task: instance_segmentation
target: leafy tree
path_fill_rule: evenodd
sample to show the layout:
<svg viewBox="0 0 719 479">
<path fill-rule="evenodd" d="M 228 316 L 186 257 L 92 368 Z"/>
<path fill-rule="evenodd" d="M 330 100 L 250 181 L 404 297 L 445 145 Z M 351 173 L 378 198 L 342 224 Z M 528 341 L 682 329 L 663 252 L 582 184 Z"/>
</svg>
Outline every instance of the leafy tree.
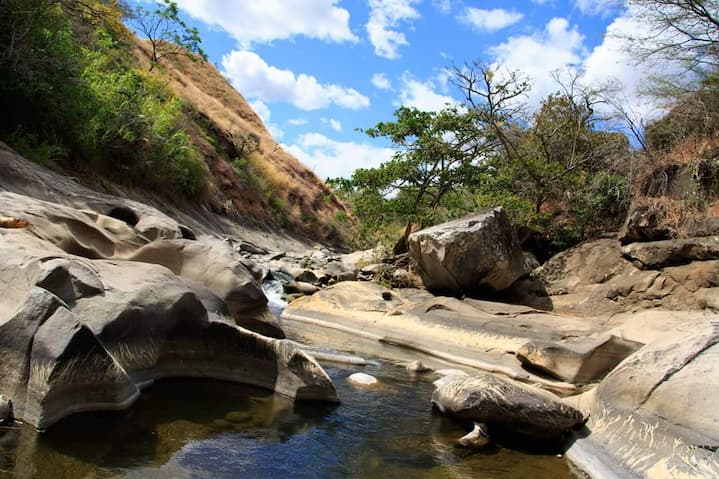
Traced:
<svg viewBox="0 0 719 479">
<path fill-rule="evenodd" d="M 186 23 L 180 18 L 177 4 L 170 0 L 163 0 L 162 5 L 154 10 L 148 10 L 139 4 L 130 15 L 130 24 L 139 32 L 149 40 L 151 48 L 150 72 L 162 61 L 167 58 L 175 56 L 183 55 L 193 59 L 195 54 L 206 60 L 207 56 L 200 46 L 201 42 L 198 29 L 188 27 Z"/>
<path fill-rule="evenodd" d="M 356 170 L 350 180 L 331 180 L 331 183 L 350 193 L 356 212 L 370 230 L 374 230 L 379 224 L 399 221 L 405 224 L 404 240 L 409 234 L 413 223 L 429 224 L 440 209 L 449 207 L 448 198 L 464 185 L 470 185 L 479 180 L 482 154 L 488 151 L 488 146 L 474 129 L 472 114 L 453 108 L 448 108 L 440 112 L 424 112 L 415 108 L 401 107 L 395 111 L 395 121 L 380 123 L 364 132 L 371 137 L 389 139 L 398 149 L 392 159 L 376 168 Z"/>
</svg>

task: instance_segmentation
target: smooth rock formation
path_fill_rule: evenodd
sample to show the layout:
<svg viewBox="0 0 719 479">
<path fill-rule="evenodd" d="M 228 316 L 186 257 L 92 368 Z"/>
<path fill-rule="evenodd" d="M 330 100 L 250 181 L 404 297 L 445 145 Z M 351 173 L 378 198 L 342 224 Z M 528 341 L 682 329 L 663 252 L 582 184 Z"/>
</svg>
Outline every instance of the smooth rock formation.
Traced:
<svg viewBox="0 0 719 479">
<path fill-rule="evenodd" d="M 458 439 L 458 444 L 464 447 L 481 448 L 487 445 L 490 441 L 489 432 L 487 426 L 481 423 L 474 423 L 473 430 L 464 436 Z"/>
<path fill-rule="evenodd" d="M 442 413 L 461 419 L 465 419 L 487 424 L 490 429 L 495 426 L 530 437 L 557 439 L 570 430 L 582 424 L 584 420 L 582 413 L 570 406 L 557 400 L 551 395 L 539 389 L 489 374 L 478 374 L 467 377 L 456 377 L 451 381 L 439 386 L 432 395 L 432 404 Z"/>
<path fill-rule="evenodd" d="M 568 451 L 568 457 L 593 477 L 650 478 L 719 478 L 719 414 L 716 403 L 719 380 L 719 370 L 716 366 L 719 355 L 719 316 L 712 319 L 700 319 L 669 330 L 660 338 L 631 355 L 604 379 L 597 389 L 578 398 L 577 402 L 584 412 L 590 414 L 587 430 Z"/>
<path fill-rule="evenodd" d="M 174 271 L 163 265 L 117 259 L 89 259 L 100 255 L 115 256 L 126 253 L 139 237 L 129 226 L 88 214 L 57 206 L 54 214 L 44 205 L 24 213 L 33 226 L 22 229 L 0 229 L 0 381 L 2 392 L 12 400 L 15 416 L 39 428 L 46 428 L 66 416 L 80 411 L 123 409 L 134 403 L 142 387 L 164 377 L 206 377 L 252 384 L 297 399 L 338 401 L 332 381 L 316 362 L 291 342 L 268 338 L 241 328 L 222 316 L 232 308 L 239 323 L 261 322 L 266 313 L 264 294 L 254 295 L 250 275 L 215 250 L 213 244 L 159 241 L 152 245 L 153 258 L 161 257 Z M 0 201 L 3 207 L 13 204 L 3 192 Z M 84 257 L 68 253 L 64 248 L 88 254 Z M 198 264 L 207 261 L 204 271 Z"/>
<path fill-rule="evenodd" d="M 349 382 L 357 385 L 366 386 L 372 386 L 378 384 L 378 380 L 374 377 L 368 374 L 359 372 L 360 373 L 354 373 L 347 378 Z"/>
<path fill-rule="evenodd" d="M 592 339 L 576 342 L 568 345 L 549 342 L 535 341 L 523 345 L 516 353 L 518 359 L 525 365 L 542 371 L 564 381 L 579 384 L 595 381 L 611 370 L 629 355 L 641 347 L 642 343 L 626 340 L 613 335 L 598 340 Z"/>
<path fill-rule="evenodd" d="M 426 287 L 431 291 L 458 294 L 484 287 L 496 290 L 506 289 L 524 273 L 524 260 L 515 231 L 501 208 L 496 208 L 489 211 L 466 216 L 460 219 L 415 232 L 409 236 L 409 252 Z"/>
</svg>

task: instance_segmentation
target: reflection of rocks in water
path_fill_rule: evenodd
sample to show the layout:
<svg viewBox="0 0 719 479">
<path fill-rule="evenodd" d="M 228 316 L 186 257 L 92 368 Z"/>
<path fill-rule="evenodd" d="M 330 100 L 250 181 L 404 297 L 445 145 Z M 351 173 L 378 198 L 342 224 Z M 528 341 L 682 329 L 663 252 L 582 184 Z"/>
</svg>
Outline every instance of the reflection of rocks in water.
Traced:
<svg viewBox="0 0 719 479">
<path fill-rule="evenodd" d="M 305 415 L 297 411 L 292 400 L 255 388 L 217 381 L 201 381 L 172 380 L 159 382 L 144 392 L 136 407 L 124 413 L 92 413 L 70 416 L 42 435 L 27 426 L 10 430 L 2 430 L 3 434 L 0 438 L 0 468 L 17 476 L 55 479 L 87 477 L 96 477 L 104 469 L 125 469 L 129 464 L 163 469 L 169 467 L 181 450 L 195 443 L 228 433 L 258 430 L 264 441 L 281 442 L 320 423 L 324 417 L 322 413 Z M 319 408 L 326 414 L 330 409 Z"/>
</svg>

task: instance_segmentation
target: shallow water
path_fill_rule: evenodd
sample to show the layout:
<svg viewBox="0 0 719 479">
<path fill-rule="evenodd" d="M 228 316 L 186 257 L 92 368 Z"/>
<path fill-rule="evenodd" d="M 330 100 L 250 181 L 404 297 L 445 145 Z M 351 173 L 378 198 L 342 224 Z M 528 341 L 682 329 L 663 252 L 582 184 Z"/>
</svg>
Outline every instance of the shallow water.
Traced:
<svg viewBox="0 0 719 479">
<path fill-rule="evenodd" d="M 0 429 L 0 476 L 47 479 L 82 478 L 379 478 L 537 478 L 563 479 L 575 477 L 566 461 L 547 450 L 542 454 L 519 452 L 516 448 L 529 445 L 502 444 L 474 452 L 455 446 L 455 440 L 466 432 L 466 427 L 432 413 L 430 403 L 433 376 L 411 376 L 397 363 L 402 352 L 389 347 L 375 346 L 373 362 L 366 366 L 323 365 L 336 383 L 342 401 L 341 405 L 299 404 L 255 388 L 208 380 L 183 380 L 161 381 L 144 391 L 139 401 L 127 412 L 82 414 L 68 418 L 41 435 L 29 428 Z M 367 351 L 367 347 L 343 335 L 334 336 L 309 334 L 297 325 L 283 324 L 296 339 L 350 352 Z M 346 381 L 346 377 L 359 370 L 379 378 L 380 386 L 371 388 L 354 387 Z"/>
</svg>

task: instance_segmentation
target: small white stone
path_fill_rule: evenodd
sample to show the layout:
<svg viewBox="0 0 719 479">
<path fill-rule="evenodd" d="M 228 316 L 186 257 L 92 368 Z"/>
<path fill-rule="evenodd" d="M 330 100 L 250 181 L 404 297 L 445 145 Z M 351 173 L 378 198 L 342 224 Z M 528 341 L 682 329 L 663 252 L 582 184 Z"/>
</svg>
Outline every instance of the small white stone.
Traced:
<svg viewBox="0 0 719 479">
<path fill-rule="evenodd" d="M 374 385 L 378 383 L 378 380 L 374 377 L 368 374 L 362 373 L 354 373 L 348 377 L 348 381 L 355 384 L 359 385 L 368 386 Z"/>
</svg>

